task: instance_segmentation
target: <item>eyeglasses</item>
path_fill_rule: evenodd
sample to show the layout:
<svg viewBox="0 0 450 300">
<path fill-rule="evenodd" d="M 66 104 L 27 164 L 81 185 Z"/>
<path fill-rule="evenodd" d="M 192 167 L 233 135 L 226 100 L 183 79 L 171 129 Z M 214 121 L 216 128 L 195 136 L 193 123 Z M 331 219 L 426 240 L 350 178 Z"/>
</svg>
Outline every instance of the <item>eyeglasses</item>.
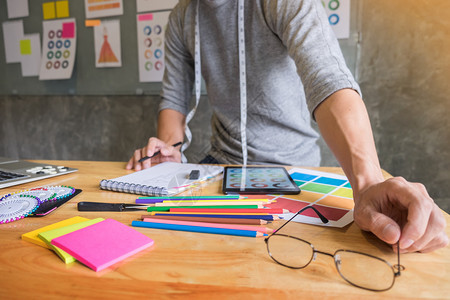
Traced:
<svg viewBox="0 0 450 300">
<path fill-rule="evenodd" d="M 334 254 L 316 250 L 312 244 L 300 238 L 289 235 L 279 234 L 279 230 L 285 226 L 298 215 L 307 209 L 312 209 L 320 218 L 324 223 L 328 223 L 328 219 L 323 216 L 317 209 L 311 206 L 307 206 L 300 210 L 290 219 L 278 229 L 265 239 L 269 256 L 276 262 L 283 266 L 295 269 L 301 269 L 307 267 L 316 258 L 317 254 L 323 254 L 333 258 L 338 272 L 342 278 L 352 285 L 364 289 L 374 291 L 385 291 L 390 289 L 394 284 L 396 277 L 400 276 L 404 268 L 400 263 L 400 254 L 398 242 L 397 245 L 397 252 L 398 260 L 397 264 L 393 266 L 384 259 L 368 254 L 356 251 L 340 249 L 334 252 Z"/>
</svg>

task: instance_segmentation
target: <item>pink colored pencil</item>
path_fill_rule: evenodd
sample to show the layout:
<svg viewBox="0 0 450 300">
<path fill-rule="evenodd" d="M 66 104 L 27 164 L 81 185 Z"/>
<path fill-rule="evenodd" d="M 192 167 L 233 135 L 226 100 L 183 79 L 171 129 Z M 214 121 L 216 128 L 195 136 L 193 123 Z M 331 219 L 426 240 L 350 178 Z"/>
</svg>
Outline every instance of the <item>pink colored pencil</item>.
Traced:
<svg viewBox="0 0 450 300">
<path fill-rule="evenodd" d="M 286 209 L 278 208 L 272 208 L 250 209 L 236 209 L 208 208 L 170 208 L 170 212 L 187 212 L 210 213 L 257 213 L 278 214 L 282 214 L 290 212 Z"/>
<path fill-rule="evenodd" d="M 143 221 L 146 222 L 158 223 L 169 224 L 186 225 L 193 226 L 208 227 L 221 228 L 230 229 L 245 230 L 256 231 L 269 234 L 273 232 L 273 230 L 269 228 L 265 227 L 245 225 L 223 224 L 217 223 L 195 222 L 186 221 L 168 220 L 160 219 L 144 218 Z"/>
</svg>

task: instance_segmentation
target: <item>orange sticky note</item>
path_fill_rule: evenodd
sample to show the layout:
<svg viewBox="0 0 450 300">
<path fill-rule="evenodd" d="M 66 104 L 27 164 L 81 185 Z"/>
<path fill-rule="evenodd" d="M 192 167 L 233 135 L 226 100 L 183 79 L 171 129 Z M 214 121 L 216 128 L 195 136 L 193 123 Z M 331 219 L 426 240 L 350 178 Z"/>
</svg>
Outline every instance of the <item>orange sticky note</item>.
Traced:
<svg viewBox="0 0 450 300">
<path fill-rule="evenodd" d="M 42 4 L 43 16 L 43 18 L 44 20 L 53 19 L 56 17 L 55 6 L 55 2 L 46 2 Z"/>
<path fill-rule="evenodd" d="M 93 27 L 98 26 L 102 23 L 101 22 L 98 18 L 97 20 L 85 20 L 85 26 L 88 27 Z"/>
<path fill-rule="evenodd" d="M 63 0 L 65 1 L 57 1 L 56 4 L 56 14 L 57 18 L 64 18 L 69 17 L 69 5 L 67 0 Z"/>
</svg>

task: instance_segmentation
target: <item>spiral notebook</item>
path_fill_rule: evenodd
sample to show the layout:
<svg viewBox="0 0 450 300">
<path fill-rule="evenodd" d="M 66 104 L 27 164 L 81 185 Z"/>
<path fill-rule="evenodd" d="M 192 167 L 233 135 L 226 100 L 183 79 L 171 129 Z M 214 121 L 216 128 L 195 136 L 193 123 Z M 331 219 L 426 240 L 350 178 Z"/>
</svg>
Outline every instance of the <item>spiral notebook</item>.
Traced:
<svg viewBox="0 0 450 300">
<path fill-rule="evenodd" d="M 100 188 L 106 190 L 150 196 L 171 196 L 180 193 L 199 182 L 207 180 L 219 174 L 223 171 L 223 167 L 215 165 L 191 164 L 187 164 L 172 162 L 164 162 L 150 168 L 139 171 L 113 179 L 107 180 L 105 179 L 100 182 Z M 199 178 L 195 180 L 189 179 L 189 175 L 194 170 L 199 170 L 200 174 Z"/>
</svg>

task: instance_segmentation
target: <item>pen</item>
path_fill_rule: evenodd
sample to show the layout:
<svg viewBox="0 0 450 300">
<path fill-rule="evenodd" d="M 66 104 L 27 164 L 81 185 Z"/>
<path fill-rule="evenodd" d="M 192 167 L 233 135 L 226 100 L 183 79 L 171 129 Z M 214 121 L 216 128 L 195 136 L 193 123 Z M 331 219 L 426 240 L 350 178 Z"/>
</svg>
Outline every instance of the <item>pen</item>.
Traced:
<svg viewBox="0 0 450 300">
<path fill-rule="evenodd" d="M 140 163 L 157 155 L 160 154 L 160 151 L 155 152 L 152 156 L 146 156 L 141 158 L 138 162 Z M 172 145 L 174 147 L 180 146 L 182 143 L 182 142 L 178 142 Z"/>
</svg>

